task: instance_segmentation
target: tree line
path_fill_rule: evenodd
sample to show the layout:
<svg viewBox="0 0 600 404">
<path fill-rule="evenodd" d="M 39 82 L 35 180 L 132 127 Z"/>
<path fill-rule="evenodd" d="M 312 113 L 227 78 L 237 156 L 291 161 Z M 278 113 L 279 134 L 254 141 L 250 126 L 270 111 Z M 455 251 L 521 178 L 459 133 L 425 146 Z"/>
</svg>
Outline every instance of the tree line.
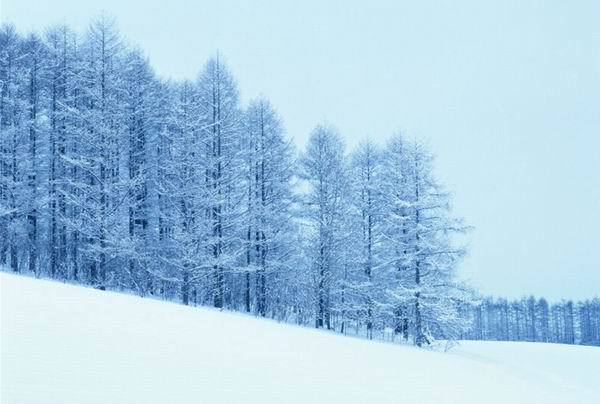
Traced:
<svg viewBox="0 0 600 404">
<path fill-rule="evenodd" d="M 263 96 L 242 105 L 234 77 L 218 55 L 207 61 L 195 80 L 172 81 L 158 77 L 141 51 L 125 45 L 112 18 L 101 15 L 80 35 L 64 25 L 51 27 L 42 34 L 21 35 L 13 26 L 3 25 L 0 30 L 0 266 L 16 272 L 177 301 L 187 305 L 205 305 L 374 338 L 389 335 L 423 346 L 437 339 L 454 339 L 466 336 L 473 322 L 464 309 L 472 304 L 473 292 L 456 279 L 456 267 L 465 252 L 454 236 L 467 228 L 451 213 L 450 196 L 434 175 L 432 154 L 424 144 L 397 133 L 383 146 L 366 141 L 348 153 L 340 135 L 332 125 L 319 125 L 311 132 L 305 152 L 296 152 L 273 105 Z"/>
<path fill-rule="evenodd" d="M 543 298 L 537 299 L 531 296 L 519 300 L 495 299 L 488 296 L 479 303 L 466 306 L 462 311 L 464 317 L 474 325 L 461 337 L 465 339 L 484 340 L 548 342 L 570 344 L 593 345 L 600 346 L 600 299 L 596 298 L 579 302 L 563 301 L 550 305 L 547 300 Z"/>
</svg>

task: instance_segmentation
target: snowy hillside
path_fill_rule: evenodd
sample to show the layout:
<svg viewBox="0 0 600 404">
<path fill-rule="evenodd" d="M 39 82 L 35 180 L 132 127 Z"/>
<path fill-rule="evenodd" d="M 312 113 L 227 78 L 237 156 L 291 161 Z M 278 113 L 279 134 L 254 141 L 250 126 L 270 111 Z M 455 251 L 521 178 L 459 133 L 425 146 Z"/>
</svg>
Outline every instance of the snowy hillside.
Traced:
<svg viewBox="0 0 600 404">
<path fill-rule="evenodd" d="M 449 353 L 444 353 L 351 338 L 244 316 L 144 299 L 137 297 L 15 276 L 1 273 L 1 400 L 2 404 L 23 403 L 417 403 L 600 403 L 600 348 L 592 347 L 529 343 L 466 342 Z"/>
</svg>

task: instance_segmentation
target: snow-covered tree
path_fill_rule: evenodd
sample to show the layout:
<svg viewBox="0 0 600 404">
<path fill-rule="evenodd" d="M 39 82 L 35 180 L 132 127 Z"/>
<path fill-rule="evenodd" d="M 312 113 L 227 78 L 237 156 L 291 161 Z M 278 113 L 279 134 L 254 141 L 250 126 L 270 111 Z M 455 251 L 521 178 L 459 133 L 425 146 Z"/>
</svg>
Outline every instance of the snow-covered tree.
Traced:
<svg viewBox="0 0 600 404">
<path fill-rule="evenodd" d="M 82 236 L 81 250 L 86 259 L 90 282 L 103 290 L 109 283 L 117 282 L 122 262 L 117 265 L 117 259 L 121 252 L 119 247 L 123 232 L 123 218 L 127 193 L 126 184 L 122 183 L 121 163 L 123 138 L 120 133 L 125 133 L 123 97 L 124 87 L 121 73 L 123 65 L 122 54 L 123 50 L 121 40 L 113 20 L 103 14 L 91 24 L 83 44 L 80 77 L 81 100 L 77 110 L 78 130 L 76 135 L 79 141 L 76 152 L 69 161 L 70 165 L 78 170 L 80 175 L 74 181 L 73 203 L 77 206 L 78 214 L 74 221 L 73 225 L 77 226 Z M 55 123 L 52 131 L 61 131 L 60 125 Z"/>
<path fill-rule="evenodd" d="M 18 273 L 21 269 L 20 264 L 24 251 L 19 247 L 28 245 L 27 236 L 27 196 L 21 191 L 29 190 L 27 176 L 27 168 L 24 164 L 27 158 L 31 112 L 29 101 L 31 97 L 26 90 L 30 85 L 25 58 L 23 54 L 23 40 L 12 25 L 4 25 L 0 31 L 0 187 L 0 230 L 1 234 L 0 247 L 0 264 L 5 264 L 9 261 L 11 270 Z"/>
<path fill-rule="evenodd" d="M 74 161 L 68 157 L 77 158 L 80 140 L 79 136 L 85 124 L 81 119 L 77 103 L 78 95 L 83 93 L 78 74 L 82 66 L 76 53 L 76 37 L 65 25 L 53 27 L 46 31 L 45 40 L 48 56 L 46 88 L 48 102 L 46 115 L 47 125 L 47 188 L 48 192 L 47 211 L 49 274 L 67 278 L 69 271 L 76 280 L 79 276 L 80 261 L 78 256 L 79 228 L 72 223 L 77 217 L 79 211 L 76 203 L 77 189 L 76 185 L 80 174 L 76 166 L 69 163 Z"/>
<path fill-rule="evenodd" d="M 380 181 L 381 151 L 372 143 L 368 142 L 359 145 L 350 158 L 349 180 L 352 193 L 351 199 L 352 213 L 349 217 L 351 223 L 347 226 L 351 229 L 352 258 L 353 262 L 346 266 L 346 272 L 343 277 L 345 281 L 347 309 L 349 315 L 359 323 L 365 325 L 368 339 L 373 337 L 373 331 L 379 312 L 379 306 L 382 302 L 379 289 L 386 286 L 380 284 L 383 279 L 378 272 L 380 265 L 380 250 L 382 239 L 382 205 Z"/>
<path fill-rule="evenodd" d="M 145 294 L 151 287 L 150 266 L 156 252 L 158 237 L 158 212 L 157 163 L 157 151 L 155 145 L 162 130 L 163 119 L 158 107 L 159 97 L 159 86 L 148 62 L 139 50 L 128 53 L 125 59 L 124 89 L 125 109 L 124 116 L 128 134 L 128 139 L 125 149 L 129 152 L 126 159 L 127 175 L 125 182 L 127 188 L 128 240 L 120 245 L 123 254 L 128 256 L 128 276 L 139 292 Z"/>
<path fill-rule="evenodd" d="M 241 111 L 239 103 L 237 86 L 229 70 L 217 55 L 207 62 L 197 81 L 197 92 L 199 111 L 202 121 L 199 135 L 203 144 L 204 152 L 201 157 L 205 171 L 206 212 L 210 222 L 210 233 L 208 239 L 209 257 L 206 262 L 209 266 L 212 282 L 210 289 L 214 307 L 220 308 L 231 302 L 230 284 L 233 280 L 232 275 L 238 263 L 238 259 L 244 254 L 245 250 L 239 236 L 238 228 L 243 224 L 240 213 L 242 209 L 244 191 L 240 184 L 244 177 L 242 152 L 240 139 L 241 123 Z"/>
<path fill-rule="evenodd" d="M 306 201 L 307 208 L 306 212 L 307 230 L 310 239 L 309 246 L 310 263 L 313 276 L 316 314 L 315 323 L 317 328 L 326 327 L 330 330 L 332 312 L 342 269 L 342 255 L 343 245 L 346 241 L 345 214 L 347 207 L 347 166 L 344 153 L 344 145 L 337 131 L 333 127 L 321 125 L 315 128 L 311 134 L 306 151 L 302 158 L 301 176 L 308 184 L 310 188 Z"/>
<path fill-rule="evenodd" d="M 189 81 L 172 87 L 173 94 L 170 100 L 171 112 L 167 118 L 168 125 L 159 138 L 159 145 L 157 153 L 160 157 L 161 162 L 158 170 L 157 187 L 159 199 L 159 249 L 157 253 L 160 258 L 162 267 L 161 278 L 170 279 L 176 283 L 183 303 L 188 305 L 193 288 L 206 280 L 206 262 L 208 253 L 204 249 L 208 241 L 208 220 L 204 214 L 206 194 L 205 185 L 205 170 L 203 162 L 204 145 L 202 141 L 201 130 L 202 126 L 195 86 Z"/>
<path fill-rule="evenodd" d="M 293 161 L 291 144 L 284 137 L 281 122 L 274 109 L 264 97 L 250 102 L 244 117 L 244 129 L 245 169 L 246 173 L 245 184 L 247 209 L 245 213 L 246 231 L 245 259 L 246 269 L 244 283 L 244 309 L 250 312 L 251 304 L 251 275 L 254 275 L 254 302 L 258 315 L 266 316 L 269 303 L 272 309 L 278 304 L 278 292 L 276 288 L 281 281 L 281 272 L 287 270 L 293 248 L 291 233 L 295 230 L 290 211 L 294 196 L 292 190 Z"/>
<path fill-rule="evenodd" d="M 41 39 L 36 34 L 30 34 L 24 43 L 25 64 L 28 84 L 27 89 L 27 101 L 28 105 L 27 124 L 29 135 L 27 140 L 28 148 L 28 153 L 24 163 L 27 180 L 28 190 L 23 192 L 27 205 L 28 261 L 28 268 L 30 272 L 37 273 L 37 264 L 40 247 L 40 213 L 45 199 L 40 193 L 42 170 L 41 163 L 43 159 L 44 151 L 42 147 L 45 133 L 45 126 L 41 118 L 44 112 L 45 100 L 44 84 L 47 73 L 47 62 L 46 49 Z"/>
<path fill-rule="evenodd" d="M 453 244 L 451 234 L 463 230 L 463 226 L 451 215 L 448 195 L 434 178 L 431 153 L 422 145 L 416 142 L 408 142 L 398 135 L 388 145 L 384 161 L 382 194 L 386 204 L 385 219 L 387 252 L 391 255 L 389 261 L 390 283 L 396 278 L 396 287 L 390 289 L 389 296 L 397 302 L 392 304 L 395 320 L 395 328 L 406 336 L 409 325 L 412 329 L 415 344 L 420 346 L 431 341 L 431 337 L 438 336 L 444 339 L 453 339 L 460 331 L 461 323 L 458 313 L 458 303 L 468 298 L 456 281 L 455 274 L 457 260 L 462 256 L 463 250 Z"/>
</svg>

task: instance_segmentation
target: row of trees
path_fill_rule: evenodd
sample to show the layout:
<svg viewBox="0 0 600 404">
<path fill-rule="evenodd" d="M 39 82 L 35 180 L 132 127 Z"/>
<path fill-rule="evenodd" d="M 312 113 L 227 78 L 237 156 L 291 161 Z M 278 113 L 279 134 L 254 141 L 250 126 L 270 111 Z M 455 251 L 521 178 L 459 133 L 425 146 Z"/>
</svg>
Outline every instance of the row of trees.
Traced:
<svg viewBox="0 0 600 404">
<path fill-rule="evenodd" d="M 0 30 L 0 264 L 12 270 L 88 284 L 101 289 L 129 290 L 198 305 L 208 305 L 373 337 L 387 330 L 420 346 L 436 338 L 466 338 L 599 344 L 599 301 L 550 305 L 543 299 L 515 301 L 485 299 L 481 305 L 471 305 L 469 291 L 455 280 L 454 271 L 464 251 L 452 241 L 452 235 L 465 229 L 450 213 L 449 196 L 432 175 L 432 156 L 422 144 L 395 135 L 383 148 L 366 142 L 348 154 L 336 129 L 322 124 L 313 130 L 305 152 L 298 156 L 285 135 L 281 121 L 268 99 L 259 98 L 242 107 L 234 78 L 218 56 L 208 61 L 195 81 L 174 82 L 157 79 L 142 52 L 125 46 L 111 18 L 103 16 L 93 22 L 84 36 L 78 36 L 66 26 L 53 27 L 41 35 L 21 36 L 11 25 Z"/>
<path fill-rule="evenodd" d="M 125 46 L 111 18 L 100 16 L 81 37 L 65 26 L 54 27 L 41 34 L 20 35 L 11 25 L 0 30 L 0 264 L 16 272 L 24 272 L 92 285 L 100 289 L 128 290 L 197 305 L 209 305 L 371 337 L 388 329 L 420 346 L 435 337 L 456 338 L 466 325 L 459 317 L 458 307 L 468 299 L 468 291 L 455 281 L 454 270 L 463 250 L 452 244 L 452 234 L 464 228 L 450 213 L 449 199 L 432 174 L 432 156 L 422 144 L 396 136 L 383 148 L 367 142 L 348 154 L 335 128 L 322 124 L 313 130 L 305 152 L 299 157 L 284 134 L 282 124 L 273 106 L 263 97 L 241 106 L 235 80 L 218 55 L 207 62 L 196 80 L 176 82 L 157 79 L 143 54 Z"/>
<path fill-rule="evenodd" d="M 22 36 L 10 25 L 0 29 L 0 265 L 11 270 L 91 285 L 100 289 L 127 290 L 196 305 L 207 305 L 368 336 L 397 335 L 420 346 L 436 338 L 457 338 L 541 341 L 600 345 L 600 301 L 548 303 L 544 299 L 498 300 L 488 298 L 474 305 L 470 291 L 455 280 L 455 267 L 465 251 L 453 242 L 453 235 L 465 227 L 451 215 L 448 196 L 433 175 L 431 153 L 421 144 L 396 135 L 383 147 L 365 142 L 348 154 L 335 128 L 322 124 L 313 130 L 305 152 L 298 155 L 285 136 L 281 120 L 268 100 L 261 97 L 241 106 L 234 78 L 218 56 L 208 61 L 196 80 L 176 82 L 157 79 L 142 52 L 125 46 L 112 20 L 104 15 L 93 22 L 84 36 L 78 36 L 66 26 L 53 27 L 41 35 Z"/>
<path fill-rule="evenodd" d="M 195 305 L 207 305 L 372 337 L 392 334 L 421 346 L 437 338 L 520 339 L 592 343 L 598 340 L 598 301 L 578 305 L 574 321 L 572 304 L 549 306 L 540 302 L 511 304 L 488 300 L 481 306 L 471 305 L 471 292 L 456 280 L 455 268 L 465 251 L 453 241 L 453 235 L 466 229 L 451 213 L 449 197 L 433 175 L 432 156 L 423 144 L 396 135 L 383 147 L 365 142 L 348 154 L 334 127 L 320 124 L 312 132 L 304 153 L 297 154 L 284 133 L 283 125 L 273 106 L 263 96 L 241 106 L 235 80 L 219 56 L 209 59 L 195 81 L 166 81 L 156 77 L 143 53 L 125 46 L 111 18 L 100 16 L 81 37 L 65 26 L 50 27 L 43 35 L 21 35 L 11 26 L 1 27 L 0 38 L 0 265 L 11 270 L 86 284 L 102 289 L 125 290 Z"/>
<path fill-rule="evenodd" d="M 590 345 L 600 346 L 600 299 L 587 300 L 574 303 L 570 301 L 564 301 L 554 304 L 550 304 L 543 298 L 537 300 L 533 296 L 519 300 L 509 301 L 505 299 L 486 298 L 479 304 L 467 306 L 462 309 L 463 316 L 473 324 L 472 328 L 462 336 L 466 339 L 485 340 L 520 341 L 530 341 Z"/>
</svg>

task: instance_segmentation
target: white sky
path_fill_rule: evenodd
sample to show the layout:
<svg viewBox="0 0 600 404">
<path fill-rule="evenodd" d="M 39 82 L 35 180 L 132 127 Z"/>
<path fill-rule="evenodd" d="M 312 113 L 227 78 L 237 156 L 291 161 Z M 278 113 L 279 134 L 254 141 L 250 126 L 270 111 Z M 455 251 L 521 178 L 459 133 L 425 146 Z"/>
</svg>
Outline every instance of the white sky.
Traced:
<svg viewBox="0 0 600 404">
<path fill-rule="evenodd" d="M 552 299 L 589 297 L 600 293 L 600 2 L 595 0 L 497 1 L 259 1 L 110 0 L 94 1 L 68 0 L 0 0 L 0 20 L 12 22 L 22 31 L 38 30 L 52 23 L 65 22 L 82 32 L 91 18 L 104 9 L 116 17 L 124 37 L 146 51 L 159 75 L 194 79 L 206 60 L 218 50 L 225 56 L 239 84 L 243 101 L 262 93 L 271 99 L 283 118 L 289 134 L 301 148 L 313 126 L 325 120 L 337 126 L 350 147 L 367 137 L 384 142 L 396 129 L 426 140 L 438 156 L 437 170 L 455 197 L 455 211 L 476 228 L 470 235 L 470 255 L 461 266 L 461 273 L 485 292 L 513 297 L 531 293 Z"/>
</svg>

